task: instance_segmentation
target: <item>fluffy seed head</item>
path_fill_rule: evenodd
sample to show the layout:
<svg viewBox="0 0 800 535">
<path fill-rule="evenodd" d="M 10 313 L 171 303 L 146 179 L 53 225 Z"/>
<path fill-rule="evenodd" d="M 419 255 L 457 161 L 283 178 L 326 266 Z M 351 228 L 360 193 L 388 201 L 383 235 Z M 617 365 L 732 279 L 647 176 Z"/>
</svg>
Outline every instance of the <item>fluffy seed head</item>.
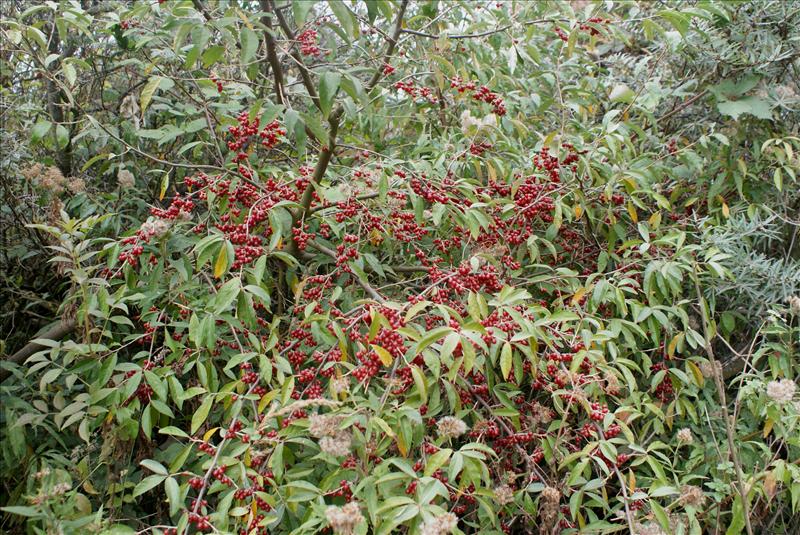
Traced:
<svg viewBox="0 0 800 535">
<path fill-rule="evenodd" d="M 352 438 L 350 434 L 346 432 L 340 432 L 333 436 L 328 436 L 322 437 L 319 441 L 320 449 L 324 452 L 337 457 L 350 455 L 352 443 Z"/>
<path fill-rule="evenodd" d="M 124 189 L 128 189 L 135 186 L 135 178 L 132 172 L 126 169 L 121 169 L 118 173 L 117 177 L 119 186 Z"/>
<path fill-rule="evenodd" d="M 446 535 L 456 528 L 458 521 L 458 519 L 454 513 L 447 513 L 430 520 L 424 524 L 420 532 L 421 535 Z"/>
<path fill-rule="evenodd" d="M 326 517 L 334 533 L 341 535 L 350 535 L 354 533 L 356 528 L 364 519 L 359 507 L 358 502 L 352 501 L 341 507 L 329 506 L 326 511 Z"/>
<path fill-rule="evenodd" d="M 706 498 L 701 488 L 693 485 L 686 485 L 681 488 L 680 501 L 684 504 L 699 509 L 705 504 Z"/>
<path fill-rule="evenodd" d="M 467 431 L 467 424 L 462 420 L 451 416 L 447 416 L 440 419 L 437 423 L 437 431 L 439 435 L 444 438 L 452 438 L 457 437 L 463 434 Z"/>
<path fill-rule="evenodd" d="M 770 381 L 767 385 L 767 396 L 778 404 L 783 404 L 791 402 L 796 390 L 796 386 L 795 382 L 789 379 L 778 380 Z"/>
<path fill-rule="evenodd" d="M 510 503 L 514 501 L 514 491 L 508 484 L 504 484 L 494 488 L 494 494 L 495 500 L 500 506 Z"/>
</svg>

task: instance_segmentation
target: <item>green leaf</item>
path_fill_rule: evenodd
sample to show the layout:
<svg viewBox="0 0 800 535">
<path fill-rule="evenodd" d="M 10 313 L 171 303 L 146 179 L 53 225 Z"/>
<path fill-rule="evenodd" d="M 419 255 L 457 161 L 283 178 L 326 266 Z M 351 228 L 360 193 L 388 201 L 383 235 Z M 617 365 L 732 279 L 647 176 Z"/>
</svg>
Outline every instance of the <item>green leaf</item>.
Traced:
<svg viewBox="0 0 800 535">
<path fill-rule="evenodd" d="M 183 504 L 180 495 L 180 489 L 179 485 L 175 479 L 170 477 L 165 480 L 165 491 L 170 504 L 170 514 L 173 515 L 179 511 Z"/>
<path fill-rule="evenodd" d="M 422 372 L 418 366 L 411 366 L 412 376 L 418 391 L 423 403 L 427 402 L 428 395 L 427 392 L 427 384 L 424 376 Z"/>
<path fill-rule="evenodd" d="M 731 521 L 724 535 L 739 535 L 745 527 L 744 509 L 742 503 L 741 496 L 737 493 L 734 499 L 731 515 L 732 515 Z"/>
<path fill-rule="evenodd" d="M 212 395 L 207 395 L 200 406 L 196 411 L 192 417 L 190 433 L 193 434 L 201 427 L 206 420 L 213 404 L 214 396 Z"/>
<path fill-rule="evenodd" d="M 151 471 L 155 474 L 160 475 L 167 476 L 170 474 L 165 467 L 160 463 L 154 460 L 146 459 L 142 461 L 141 460 L 140 465 L 146 468 Z"/>
<path fill-rule="evenodd" d="M 40 120 L 35 124 L 31 130 L 31 138 L 33 142 L 37 142 L 41 140 L 44 136 L 48 134 L 52 126 L 51 122 L 44 120 Z"/>
<path fill-rule="evenodd" d="M 259 39 L 255 32 L 244 25 L 241 30 L 240 36 L 241 44 L 241 51 L 240 55 L 241 63 L 245 64 L 249 63 L 255 55 L 259 45 Z"/>
<path fill-rule="evenodd" d="M 236 298 L 241 288 L 241 281 L 239 277 L 236 277 L 225 283 L 219 290 L 214 300 L 214 306 L 215 314 L 219 314 L 227 309 Z"/>
<path fill-rule="evenodd" d="M 155 76 L 150 78 L 140 93 L 140 114 L 143 116 L 155 93 L 162 81 L 163 77 L 159 76 Z"/>
<path fill-rule="evenodd" d="M 155 487 L 159 485 L 167 477 L 163 475 L 152 475 L 145 478 L 137 484 L 133 491 L 133 496 L 134 498 L 141 495 Z"/>
<path fill-rule="evenodd" d="M 309 12 L 316 2 L 312 0 L 292 0 L 292 10 L 296 26 L 301 27 L 305 22 Z"/>
<path fill-rule="evenodd" d="M 222 57 L 225 50 L 224 46 L 213 46 L 204 51 L 201 57 L 204 68 L 208 68 L 209 67 Z"/>
<path fill-rule="evenodd" d="M 353 38 L 358 37 L 359 30 L 357 21 L 355 17 L 348 7 L 340 0 L 329 0 L 328 3 L 335 16 L 347 34 Z"/>
<path fill-rule="evenodd" d="M 665 510 L 655 500 L 651 500 L 650 505 L 656 519 L 661 527 L 668 532 L 670 531 L 670 523 L 669 518 Z"/>
<path fill-rule="evenodd" d="M 324 73 L 321 77 L 319 92 L 321 110 L 324 118 L 327 118 L 332 108 L 334 98 L 339 88 L 341 80 L 341 74 L 329 71 Z"/>
<path fill-rule="evenodd" d="M 628 103 L 633 101 L 635 94 L 627 85 L 623 84 L 619 84 L 614 87 L 609 95 L 609 100 L 613 102 L 623 102 Z"/>
<path fill-rule="evenodd" d="M 327 146 L 329 142 L 329 136 L 327 131 L 320 121 L 319 116 L 315 116 L 312 114 L 302 114 L 301 116 L 305 124 L 318 140 L 323 145 Z"/>
<path fill-rule="evenodd" d="M 62 70 L 69 87 L 74 86 L 76 81 L 77 75 L 76 71 L 74 67 L 71 63 L 66 63 L 66 61 L 63 65 Z"/>
<path fill-rule="evenodd" d="M 665 19 L 684 37 L 688 29 L 690 22 L 690 18 L 676 11 L 669 10 L 659 11 L 659 15 Z"/>
<path fill-rule="evenodd" d="M 426 460 L 424 474 L 426 477 L 430 477 L 435 471 L 446 464 L 453 452 L 453 450 L 448 448 L 443 448 L 432 455 Z"/>
<path fill-rule="evenodd" d="M 717 108 L 720 113 L 731 117 L 736 120 L 743 114 L 749 114 L 762 119 L 772 119 L 771 107 L 766 101 L 754 96 L 748 96 L 735 100 L 731 100 L 721 101 L 717 103 Z"/>
</svg>

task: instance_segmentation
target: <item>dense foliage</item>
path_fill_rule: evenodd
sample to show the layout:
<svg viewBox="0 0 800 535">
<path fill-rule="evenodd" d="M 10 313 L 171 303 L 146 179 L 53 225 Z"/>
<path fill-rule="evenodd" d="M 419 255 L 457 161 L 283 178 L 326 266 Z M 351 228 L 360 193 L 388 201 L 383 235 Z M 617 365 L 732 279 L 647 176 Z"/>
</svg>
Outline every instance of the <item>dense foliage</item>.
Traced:
<svg viewBox="0 0 800 535">
<path fill-rule="evenodd" d="M 790 1 L 570 2 L 391 0 L 175 0 L 23 2 L 2 2 L 2 282 L 2 427 L 3 529 L 13 533 L 324 533 L 357 534 L 536 533 L 735 534 L 791 533 L 800 514 L 800 184 L 798 177 L 800 82 L 800 4 Z"/>
</svg>

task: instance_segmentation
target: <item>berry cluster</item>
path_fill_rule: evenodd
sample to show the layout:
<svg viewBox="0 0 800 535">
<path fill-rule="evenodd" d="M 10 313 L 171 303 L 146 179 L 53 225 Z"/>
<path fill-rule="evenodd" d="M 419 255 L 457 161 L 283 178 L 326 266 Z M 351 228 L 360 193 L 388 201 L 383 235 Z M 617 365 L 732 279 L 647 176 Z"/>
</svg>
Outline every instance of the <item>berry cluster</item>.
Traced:
<svg viewBox="0 0 800 535">
<path fill-rule="evenodd" d="M 318 46 L 318 33 L 315 29 L 307 28 L 296 37 L 300 47 L 301 54 L 308 56 L 318 56 L 323 55 L 324 51 Z"/>
<path fill-rule="evenodd" d="M 504 116 L 507 112 L 503 99 L 499 94 L 492 92 L 488 87 L 481 85 L 480 87 L 476 82 L 463 80 L 459 77 L 454 77 L 450 83 L 450 87 L 461 94 L 467 92 L 472 93 L 472 99 L 483 102 L 491 105 L 493 113 L 499 116 Z"/>
</svg>

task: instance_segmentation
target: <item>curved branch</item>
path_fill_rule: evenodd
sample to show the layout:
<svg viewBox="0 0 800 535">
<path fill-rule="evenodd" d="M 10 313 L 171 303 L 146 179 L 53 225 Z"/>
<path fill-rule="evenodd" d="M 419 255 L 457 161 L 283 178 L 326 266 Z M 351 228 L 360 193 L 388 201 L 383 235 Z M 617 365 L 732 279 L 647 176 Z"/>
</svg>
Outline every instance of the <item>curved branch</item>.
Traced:
<svg viewBox="0 0 800 535">
<path fill-rule="evenodd" d="M 76 323 L 74 319 L 61 321 L 54 325 L 31 341 L 18 351 L 8 357 L 5 361 L 20 364 L 36 352 L 47 348 L 48 346 L 37 343 L 36 340 L 41 339 L 57 341 L 61 339 L 75 329 Z M 0 372 L 0 383 L 11 375 L 10 371 L 3 368 Z"/>
<path fill-rule="evenodd" d="M 414 35 L 431 39 L 438 39 L 442 38 L 455 39 L 468 39 L 484 37 L 502 32 L 514 26 L 514 22 L 495 29 L 472 34 L 460 34 L 450 35 L 445 33 L 437 34 L 433 34 L 410 29 L 402 29 L 402 33 Z M 528 21 L 523 22 L 522 25 L 526 26 L 535 24 L 561 22 L 569 22 L 569 19 L 559 18 L 547 18 Z"/>
</svg>

